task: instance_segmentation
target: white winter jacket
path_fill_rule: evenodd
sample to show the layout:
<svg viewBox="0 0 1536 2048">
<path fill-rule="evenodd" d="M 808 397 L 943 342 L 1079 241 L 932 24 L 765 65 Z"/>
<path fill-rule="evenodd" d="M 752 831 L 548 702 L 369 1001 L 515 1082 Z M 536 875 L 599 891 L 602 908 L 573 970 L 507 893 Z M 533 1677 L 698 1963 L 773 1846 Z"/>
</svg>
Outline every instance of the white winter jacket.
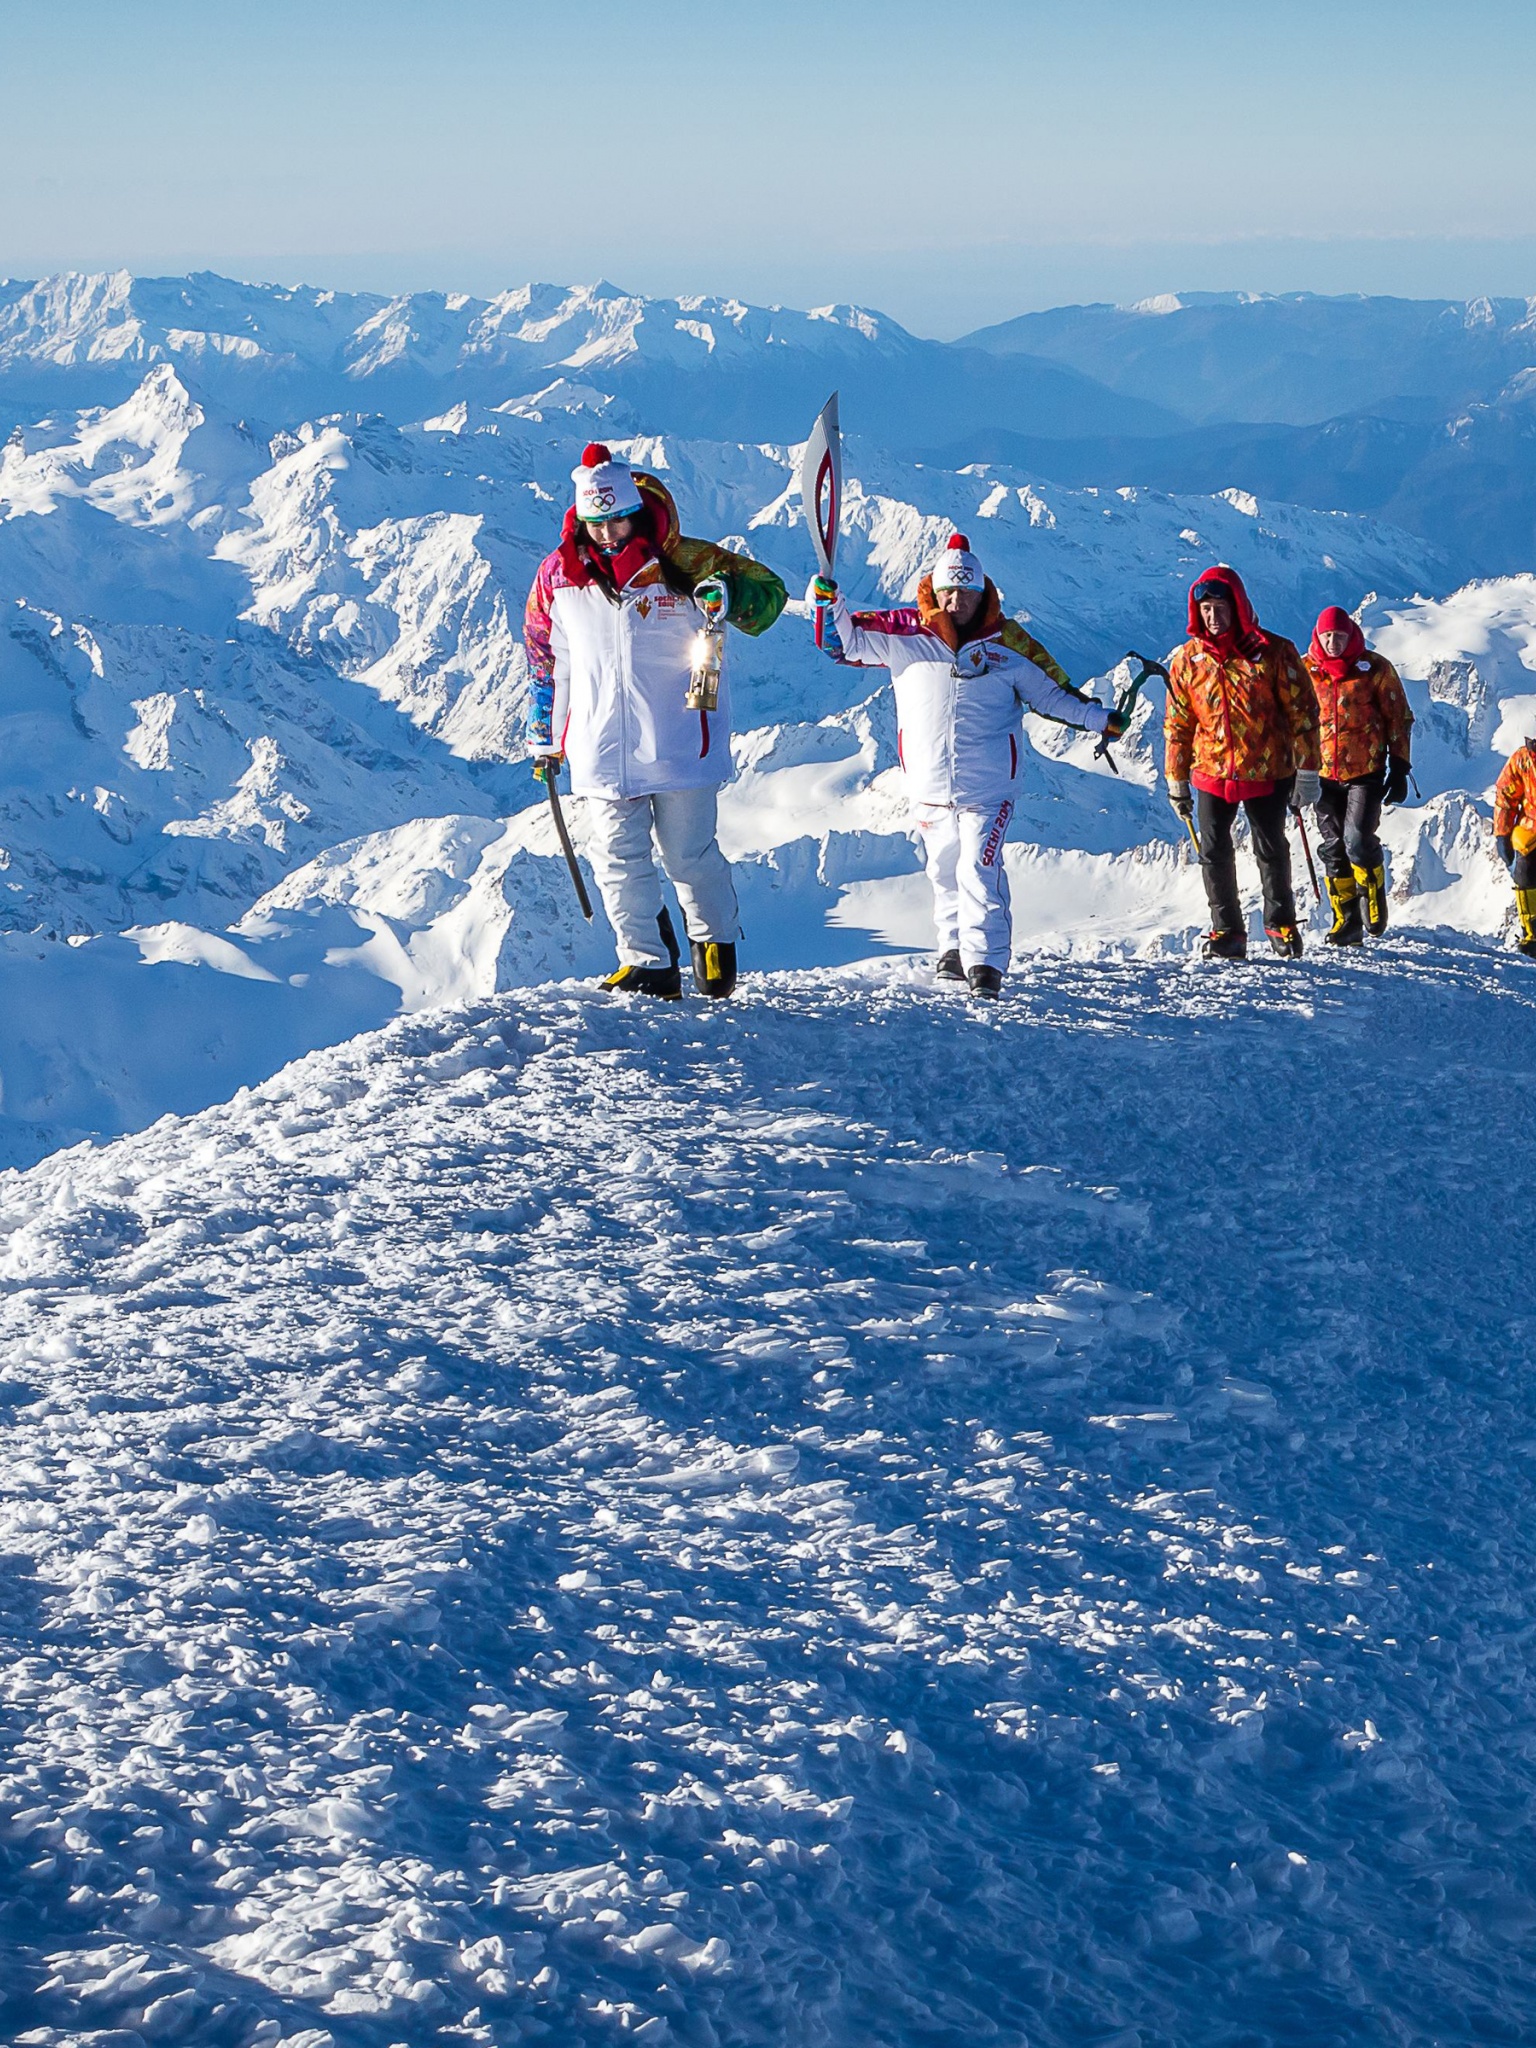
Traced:
<svg viewBox="0 0 1536 2048">
<path fill-rule="evenodd" d="M 826 610 L 830 616 L 821 632 L 821 644 L 835 659 L 856 665 L 886 667 L 891 671 L 896 702 L 899 756 L 912 803 L 991 808 L 1018 792 L 1023 718 L 1025 708 L 1072 726 L 1102 733 L 1109 717 L 1106 708 L 1064 689 L 1044 665 L 1060 674 L 1050 656 L 1020 628 L 1004 619 L 989 583 L 985 631 L 955 651 L 926 623 L 918 606 L 853 615 L 840 594 Z"/>
<path fill-rule="evenodd" d="M 731 775 L 729 688 L 723 664 L 718 709 L 711 714 L 684 706 L 704 616 L 691 597 L 670 591 L 654 559 L 615 598 L 596 583 L 553 590 L 549 606 L 549 637 L 553 663 L 553 736 L 566 752 L 573 794 L 616 798 L 719 785 Z"/>
</svg>

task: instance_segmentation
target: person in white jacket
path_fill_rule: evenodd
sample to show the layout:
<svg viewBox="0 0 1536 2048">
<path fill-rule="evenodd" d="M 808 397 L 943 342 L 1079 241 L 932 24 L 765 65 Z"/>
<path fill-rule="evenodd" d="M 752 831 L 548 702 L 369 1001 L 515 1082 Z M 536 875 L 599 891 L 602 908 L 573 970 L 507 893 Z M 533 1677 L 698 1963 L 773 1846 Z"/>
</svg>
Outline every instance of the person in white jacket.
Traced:
<svg viewBox="0 0 1536 2048">
<path fill-rule="evenodd" d="M 890 669 L 896 697 L 898 752 L 933 894 L 938 941 L 937 978 L 966 982 L 974 997 L 997 997 L 1011 953 L 1011 908 L 1002 851 L 1015 806 L 1021 758 L 1022 714 L 1027 708 L 1062 723 L 1119 738 L 1127 721 L 1076 691 L 1047 651 L 1015 621 L 1005 618 L 998 593 L 963 534 L 955 533 L 919 589 L 915 606 L 852 614 L 834 584 L 817 577 L 809 589 L 818 646 L 839 662 Z"/>
<path fill-rule="evenodd" d="M 754 636 L 772 625 L 787 599 L 782 581 L 763 565 L 716 545 L 682 536 L 673 497 L 659 480 L 616 460 L 604 444 L 585 448 L 558 546 L 540 566 L 525 608 L 524 641 L 530 672 L 528 744 L 541 780 L 569 762 L 572 794 L 587 800 L 589 857 L 617 943 L 620 965 L 602 983 L 609 990 L 675 999 L 681 992 L 678 943 L 656 869 L 656 850 L 684 911 L 696 986 L 711 997 L 729 996 L 736 980 L 737 903 L 732 874 L 716 838 L 717 789 L 731 774 L 729 691 L 722 648 L 725 621 Z"/>
</svg>

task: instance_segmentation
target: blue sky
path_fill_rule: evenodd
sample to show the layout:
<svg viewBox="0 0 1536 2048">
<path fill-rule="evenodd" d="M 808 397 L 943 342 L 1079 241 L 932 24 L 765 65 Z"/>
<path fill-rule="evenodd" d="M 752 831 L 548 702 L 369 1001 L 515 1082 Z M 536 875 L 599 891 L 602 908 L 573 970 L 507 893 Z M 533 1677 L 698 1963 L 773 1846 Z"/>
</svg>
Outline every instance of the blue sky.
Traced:
<svg viewBox="0 0 1536 2048">
<path fill-rule="evenodd" d="M 489 290 L 536 276 L 564 281 L 602 276 L 643 292 L 719 291 L 798 304 L 857 298 L 927 333 L 950 335 L 1036 305 L 1194 288 L 1536 294 L 1536 7 L 1507 0 L 1227 0 L 966 0 L 959 7 L 768 0 L 746 6 L 559 0 L 0 0 L 0 271 L 22 276 L 64 266 L 210 267 L 245 276 L 356 287 Z"/>
</svg>

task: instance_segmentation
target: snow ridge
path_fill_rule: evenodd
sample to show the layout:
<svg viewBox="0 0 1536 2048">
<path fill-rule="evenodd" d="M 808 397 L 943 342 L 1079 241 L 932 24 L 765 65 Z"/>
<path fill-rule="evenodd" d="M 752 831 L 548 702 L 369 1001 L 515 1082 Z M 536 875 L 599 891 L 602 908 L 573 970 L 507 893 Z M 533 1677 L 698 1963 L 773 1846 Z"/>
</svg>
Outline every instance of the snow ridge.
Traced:
<svg viewBox="0 0 1536 2048">
<path fill-rule="evenodd" d="M 1081 2040 L 1296 2043 L 1348 2024 L 1373 2039 L 1482 2034 L 1530 2006 L 1523 1940 L 1536 1915 L 1509 1818 L 1534 1796 L 1525 1748 L 1485 1737 L 1527 1691 L 1534 1558 L 1520 1499 L 1530 1403 L 1519 1243 L 1486 1230 L 1481 1135 L 1496 1112 L 1517 1150 L 1534 1135 L 1503 1075 L 1528 1056 L 1531 984 L 1491 955 L 1399 939 L 1393 958 L 1235 978 L 1139 965 L 1025 972 L 1017 1000 L 984 1020 L 897 978 L 767 979 L 730 1009 L 656 1014 L 567 987 L 477 1002 L 318 1054 L 231 1105 L 0 1182 L 0 1319 L 7 1350 L 0 1853 L 8 1876 L 0 2018 L 33 2048 L 104 2038 L 346 2047 L 393 2039 L 771 2042 Z M 1394 1165 L 1380 1156 L 1382 1046 L 1394 1048 Z"/>
</svg>

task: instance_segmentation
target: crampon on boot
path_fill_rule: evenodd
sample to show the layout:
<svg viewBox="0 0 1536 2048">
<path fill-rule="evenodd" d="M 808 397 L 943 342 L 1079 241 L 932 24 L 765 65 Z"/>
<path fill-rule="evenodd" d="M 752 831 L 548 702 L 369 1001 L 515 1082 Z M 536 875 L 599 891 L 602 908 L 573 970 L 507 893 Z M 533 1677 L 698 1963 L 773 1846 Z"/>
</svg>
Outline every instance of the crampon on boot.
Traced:
<svg viewBox="0 0 1536 2048">
<path fill-rule="evenodd" d="M 695 984 L 700 993 L 717 1000 L 729 997 L 735 988 L 737 976 L 737 956 L 735 943 L 712 941 L 691 941 L 691 957 Z"/>
<path fill-rule="evenodd" d="M 970 997 L 993 1002 L 999 998 L 1003 983 L 1003 975 L 998 969 L 985 965 L 976 965 L 967 970 L 966 976 Z"/>
<path fill-rule="evenodd" d="M 1203 942 L 1201 948 L 1201 958 L 1214 960 L 1242 961 L 1246 959 L 1247 947 L 1246 933 L 1242 931 L 1211 930 Z"/>
<path fill-rule="evenodd" d="M 681 1000 L 680 952 L 669 910 L 664 906 L 657 917 L 658 932 L 669 957 L 668 966 L 622 964 L 599 983 L 600 988 L 609 992 L 647 995 L 662 1000 Z"/>
<path fill-rule="evenodd" d="M 1327 889 L 1333 912 L 1333 924 L 1325 936 L 1325 943 L 1332 946 L 1354 946 L 1362 944 L 1364 935 L 1363 908 L 1359 887 L 1353 873 L 1342 877 L 1328 876 Z"/>
<path fill-rule="evenodd" d="M 939 955 L 934 965 L 934 978 L 939 981 L 966 982 L 966 975 L 958 949 L 947 949 Z"/>
<path fill-rule="evenodd" d="M 1515 901 L 1520 920 L 1522 937 L 1519 942 L 1519 950 L 1528 957 L 1536 958 L 1536 888 L 1526 889 L 1516 888 Z"/>
<path fill-rule="evenodd" d="M 1367 927 L 1373 936 L 1381 936 L 1387 928 L 1389 915 L 1384 865 L 1367 869 L 1354 866 L 1353 876 L 1365 900 L 1365 914 Z"/>
<path fill-rule="evenodd" d="M 1286 958 L 1301 958 L 1303 953 L 1303 941 L 1298 927 L 1288 923 L 1266 928 L 1266 934 L 1273 950 L 1278 956 Z"/>
</svg>

